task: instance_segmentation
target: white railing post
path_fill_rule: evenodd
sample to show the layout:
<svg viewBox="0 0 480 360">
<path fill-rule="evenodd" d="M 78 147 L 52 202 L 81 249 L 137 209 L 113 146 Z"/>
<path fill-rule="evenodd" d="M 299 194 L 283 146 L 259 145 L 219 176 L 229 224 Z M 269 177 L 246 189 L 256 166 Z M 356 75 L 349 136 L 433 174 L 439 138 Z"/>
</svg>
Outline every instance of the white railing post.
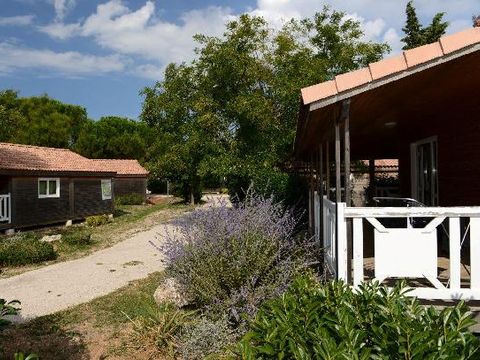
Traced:
<svg viewBox="0 0 480 360">
<path fill-rule="evenodd" d="M 461 289 L 461 260 L 460 245 L 461 241 L 460 224 L 460 217 L 449 217 L 449 223 L 450 239 L 449 243 L 450 271 L 450 289 Z"/>
<path fill-rule="evenodd" d="M 337 213 L 336 217 L 337 235 L 337 279 L 346 282 L 348 281 L 348 265 L 347 242 L 347 230 L 345 214 L 346 203 L 337 203 Z"/>
<path fill-rule="evenodd" d="M 470 265 L 471 281 L 470 285 L 472 289 L 480 289 L 480 218 L 476 217 L 472 217 L 470 220 Z"/>
<path fill-rule="evenodd" d="M 363 238 L 363 218 L 353 218 L 353 256 L 354 254 L 353 263 L 353 281 L 354 287 L 358 287 L 364 279 L 363 258 L 363 245 L 364 247 Z"/>
<path fill-rule="evenodd" d="M 11 198 L 10 194 L 6 194 L 8 195 L 0 195 L 0 221 L 4 222 L 5 221 L 6 221 L 11 224 Z"/>
</svg>

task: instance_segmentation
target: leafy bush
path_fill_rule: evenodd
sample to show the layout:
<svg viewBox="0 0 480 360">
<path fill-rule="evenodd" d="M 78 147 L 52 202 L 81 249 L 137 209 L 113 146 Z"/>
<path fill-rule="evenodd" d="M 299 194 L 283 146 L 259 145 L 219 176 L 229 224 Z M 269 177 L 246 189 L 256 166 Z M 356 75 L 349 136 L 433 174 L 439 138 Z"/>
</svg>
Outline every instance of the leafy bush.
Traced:
<svg viewBox="0 0 480 360">
<path fill-rule="evenodd" d="M 311 277 L 304 276 L 297 279 L 286 294 L 264 305 L 251 325 L 251 331 L 245 335 L 239 346 L 239 350 L 243 359 L 266 359 L 273 358 L 306 359 L 465 359 L 479 358 L 479 340 L 467 329 L 475 323 L 463 304 L 441 310 L 420 305 L 416 299 L 405 296 L 406 291 L 401 285 L 391 290 L 374 283 L 364 283 L 357 292 L 340 282 L 332 282 L 322 285 L 317 282 Z"/>
<path fill-rule="evenodd" d="M 132 194 L 128 194 L 115 197 L 115 205 L 142 205 L 145 201 L 145 197 L 140 194 L 136 193 L 130 193 Z"/>
<path fill-rule="evenodd" d="M 187 327 L 179 339 L 179 344 L 177 352 L 182 359 L 200 360 L 211 357 L 217 354 L 224 352 L 225 348 L 230 345 L 235 343 L 235 336 L 226 319 L 222 318 L 216 321 L 212 321 L 206 318 L 201 318 L 201 319 Z"/>
<path fill-rule="evenodd" d="M 8 319 L 4 318 L 7 316 L 17 315 L 19 313 L 20 309 L 19 307 L 20 303 L 18 300 L 13 300 L 8 302 L 4 299 L 0 299 L 0 328 L 5 326 L 11 323 Z"/>
<path fill-rule="evenodd" d="M 160 350 L 168 350 L 170 354 L 173 354 L 177 346 L 177 338 L 185 325 L 191 321 L 194 314 L 194 311 L 184 311 L 177 308 L 171 304 L 167 303 L 154 308 L 146 308 L 147 315 L 143 315 L 133 320 L 127 316 L 133 325 L 134 331 L 134 339 L 137 347 L 153 345 Z"/>
<path fill-rule="evenodd" d="M 94 227 L 106 224 L 110 221 L 109 216 L 105 214 L 103 215 L 98 215 L 90 216 L 85 219 L 85 222 L 87 226 Z"/>
<path fill-rule="evenodd" d="M 0 266 L 16 266 L 36 263 L 55 259 L 57 255 L 51 243 L 42 242 L 33 234 L 26 233 L 28 234 L 18 234 L 0 241 Z"/>
<path fill-rule="evenodd" d="M 161 247 L 168 261 L 167 273 L 176 279 L 180 286 L 185 290 L 187 297 L 199 306 L 204 306 L 217 310 L 227 311 L 235 321 L 241 321 L 241 313 L 253 315 L 258 307 L 265 299 L 278 295 L 285 290 L 299 267 L 303 266 L 309 256 L 307 243 L 298 243 L 293 236 L 297 223 L 293 214 L 271 198 L 249 194 L 246 200 L 234 208 L 225 202 L 208 210 L 203 209 L 195 211 L 177 221 L 179 231 L 168 236 Z"/>
<path fill-rule="evenodd" d="M 92 244 L 91 238 L 92 232 L 88 229 L 75 227 L 69 229 L 62 234 L 62 242 L 66 243 L 70 245 L 79 246 L 84 246 Z"/>
</svg>

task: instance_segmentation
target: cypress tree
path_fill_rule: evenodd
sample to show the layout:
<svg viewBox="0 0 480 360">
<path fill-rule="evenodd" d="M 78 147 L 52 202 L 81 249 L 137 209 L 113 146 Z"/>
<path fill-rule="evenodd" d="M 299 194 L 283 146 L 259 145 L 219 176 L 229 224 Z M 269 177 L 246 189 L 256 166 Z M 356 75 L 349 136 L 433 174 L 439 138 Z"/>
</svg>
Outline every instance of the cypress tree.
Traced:
<svg viewBox="0 0 480 360">
<path fill-rule="evenodd" d="M 406 8 L 406 14 L 407 18 L 405 26 L 402 29 L 406 36 L 401 40 L 405 44 L 403 48 L 405 50 L 428 44 L 438 41 L 442 35 L 444 35 L 448 26 L 448 22 L 443 21 L 444 13 L 438 13 L 434 16 L 430 25 L 424 28 L 421 24 L 416 13 L 416 9 L 413 5 L 413 1 L 409 1 Z"/>
</svg>

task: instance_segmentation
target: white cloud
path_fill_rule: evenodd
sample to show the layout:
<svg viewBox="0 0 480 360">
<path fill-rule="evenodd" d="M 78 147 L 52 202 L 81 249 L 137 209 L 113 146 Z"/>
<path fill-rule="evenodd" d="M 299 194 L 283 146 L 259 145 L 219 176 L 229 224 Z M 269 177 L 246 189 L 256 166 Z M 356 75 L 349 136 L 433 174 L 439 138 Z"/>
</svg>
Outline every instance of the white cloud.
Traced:
<svg viewBox="0 0 480 360">
<path fill-rule="evenodd" d="M 31 24 L 34 18 L 34 15 L 25 15 L 23 16 L 22 16 L 0 17 L 0 26 L 26 26 Z"/>
<path fill-rule="evenodd" d="M 54 23 L 38 28 L 55 39 L 66 39 L 76 36 L 92 39 L 96 44 L 109 51 L 138 60 L 141 65 L 131 66 L 126 70 L 138 76 L 157 79 L 161 77 L 164 67 L 171 62 L 189 61 L 193 59 L 195 43 L 192 38 L 194 34 L 221 35 L 224 31 L 224 24 L 238 16 L 231 8 L 217 6 L 213 6 L 185 12 L 176 22 L 166 21 L 157 14 L 157 6 L 161 1 L 143 0 L 140 7 L 133 9 L 128 6 L 126 1 L 118 0 L 109 0 L 97 6 L 96 11 L 80 22 L 64 23 L 62 20 L 75 4 L 75 0 L 48 0 L 55 5 L 57 16 Z M 334 9 L 346 12 L 347 16 L 360 21 L 367 40 L 389 42 L 395 54 L 401 50 L 401 29 L 405 20 L 405 7 L 408 0 L 331 0 L 327 3 Z M 256 6 L 247 10 L 250 14 L 263 16 L 273 26 L 277 28 L 292 18 L 300 18 L 312 16 L 316 11 L 321 11 L 326 2 L 315 0 L 257 0 Z M 449 32 L 456 31 L 469 26 L 471 15 L 478 10 L 477 0 L 438 0 L 434 2 L 430 0 L 415 0 L 417 12 L 423 23 L 428 23 L 436 12 L 447 11 L 446 19 L 452 23 Z"/>
<path fill-rule="evenodd" d="M 77 0 L 52 0 L 53 5 L 55 10 L 57 20 L 63 20 L 68 13 L 75 7 L 76 1 Z"/>
<path fill-rule="evenodd" d="M 4 42 L 0 43 L 0 73 L 7 74 L 19 69 L 34 68 L 47 69 L 55 74 L 80 76 L 90 74 L 99 74 L 122 71 L 125 67 L 125 62 L 119 55 L 105 56 L 98 56 L 82 54 L 77 52 L 56 52 L 44 49 L 36 49 L 25 47 L 21 47 Z"/>
<path fill-rule="evenodd" d="M 39 26 L 38 29 L 43 32 L 54 38 L 61 39 L 59 40 L 64 40 L 76 35 L 80 32 L 81 28 L 80 24 L 76 23 L 66 24 L 58 22 L 56 22 L 43 26 Z"/>
</svg>

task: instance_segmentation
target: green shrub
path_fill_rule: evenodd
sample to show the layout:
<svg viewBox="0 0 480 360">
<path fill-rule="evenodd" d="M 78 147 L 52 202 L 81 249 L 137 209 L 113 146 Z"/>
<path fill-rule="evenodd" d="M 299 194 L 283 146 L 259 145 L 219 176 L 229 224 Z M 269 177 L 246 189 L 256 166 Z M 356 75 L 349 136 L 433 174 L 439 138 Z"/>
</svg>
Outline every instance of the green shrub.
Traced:
<svg viewBox="0 0 480 360">
<path fill-rule="evenodd" d="M 216 355 L 222 354 L 228 346 L 230 346 L 235 343 L 235 336 L 234 331 L 230 328 L 226 319 L 222 318 L 216 321 L 212 321 L 206 318 L 202 318 L 186 327 L 185 330 L 179 338 L 179 344 L 177 352 L 180 356 L 181 359 L 202 360 L 208 358 L 212 358 Z"/>
<path fill-rule="evenodd" d="M 476 359 L 480 357 L 479 340 L 469 331 L 469 327 L 475 323 L 463 303 L 440 311 L 434 308 L 420 305 L 416 299 L 405 296 L 406 290 L 400 286 L 390 290 L 375 283 L 365 283 L 359 288 L 358 292 L 340 282 L 320 284 L 310 277 L 305 276 L 297 279 L 288 291 L 280 297 L 264 305 L 259 311 L 248 332 L 238 346 L 242 359 L 271 359 L 275 358 L 298 359 Z"/>
<path fill-rule="evenodd" d="M 130 193 L 132 194 L 128 194 L 115 197 L 115 205 L 140 205 L 144 203 L 145 201 L 145 197 L 140 194 L 136 193 Z"/>
<path fill-rule="evenodd" d="M 108 216 L 109 215 L 103 214 L 105 215 L 98 215 L 90 216 L 85 219 L 85 222 L 87 226 L 94 227 L 106 224 L 111 221 L 110 220 Z"/>
<path fill-rule="evenodd" d="M 176 221 L 178 232 L 168 234 L 162 243 L 161 247 L 168 263 L 167 273 L 174 278 L 185 292 L 188 299 L 212 313 L 226 313 L 230 316 L 229 320 L 238 324 L 244 322 L 244 317 L 252 317 L 262 302 L 285 291 L 296 272 L 310 262 L 309 243 L 297 239 L 294 234 L 297 223 L 295 217 L 272 199 L 250 194 L 246 200 L 234 208 L 224 202 L 213 208 L 195 211 Z"/>
<path fill-rule="evenodd" d="M 83 228 L 74 227 L 69 229 L 62 234 L 62 242 L 71 245 L 80 246 L 84 246 L 92 244 L 91 236 L 92 234 L 91 230 Z"/>
<path fill-rule="evenodd" d="M 6 319 L 7 316 L 11 316 L 16 315 L 19 313 L 20 309 L 19 307 L 20 303 L 18 300 L 13 300 L 8 302 L 4 299 L 0 299 L 0 328 L 10 324 L 10 320 Z"/>
<path fill-rule="evenodd" d="M 36 263 L 55 259 L 57 255 L 51 243 L 41 242 L 34 234 L 18 234 L 0 241 L 0 266 L 16 266 Z"/>
</svg>

